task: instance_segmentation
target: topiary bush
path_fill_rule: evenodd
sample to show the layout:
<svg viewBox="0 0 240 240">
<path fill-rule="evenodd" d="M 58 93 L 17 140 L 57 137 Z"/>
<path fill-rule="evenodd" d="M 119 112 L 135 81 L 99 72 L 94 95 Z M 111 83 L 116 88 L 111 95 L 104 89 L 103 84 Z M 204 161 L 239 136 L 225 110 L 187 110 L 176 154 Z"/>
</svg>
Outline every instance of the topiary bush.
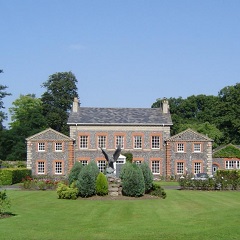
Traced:
<svg viewBox="0 0 240 240">
<path fill-rule="evenodd" d="M 93 164 L 88 164 L 87 166 L 83 167 L 83 168 L 80 173 L 76 182 L 76 185 L 79 191 L 79 195 L 82 197 L 90 197 L 96 194 L 96 177 L 97 179 L 95 167 L 93 167 Z"/>
<path fill-rule="evenodd" d="M 164 190 L 159 184 L 153 183 L 151 192 L 150 193 L 151 195 L 160 197 L 164 199 L 165 199 L 167 195 L 166 196 L 166 192 Z"/>
<path fill-rule="evenodd" d="M 78 190 L 75 186 L 74 183 L 69 186 L 63 183 L 59 183 L 57 189 L 57 194 L 59 199 L 70 199 L 74 200 L 77 199 L 78 194 Z"/>
<path fill-rule="evenodd" d="M 145 193 L 149 193 L 151 191 L 153 182 L 153 175 L 151 171 L 151 170 L 146 162 L 143 162 L 140 166 L 141 169 L 143 173 L 145 185 Z"/>
<path fill-rule="evenodd" d="M 81 162 L 76 162 L 72 168 L 69 174 L 68 178 L 69 184 L 71 184 L 78 179 L 79 174 L 84 166 L 83 166 Z"/>
<path fill-rule="evenodd" d="M 88 165 L 91 169 L 92 172 L 95 178 L 95 182 L 99 173 L 100 172 L 98 167 L 96 163 L 97 162 L 91 161 L 90 162 Z"/>
<path fill-rule="evenodd" d="M 127 163 L 121 170 L 120 177 L 122 181 L 122 191 L 123 195 L 128 196 L 135 197 L 139 197 L 144 195 L 145 191 L 145 186 L 144 177 L 142 171 L 139 166 L 135 165 L 137 164 Z"/>
<path fill-rule="evenodd" d="M 108 194 L 108 181 L 106 176 L 105 176 L 101 171 L 98 175 L 96 182 L 96 194 L 100 196 L 103 196 Z"/>
</svg>

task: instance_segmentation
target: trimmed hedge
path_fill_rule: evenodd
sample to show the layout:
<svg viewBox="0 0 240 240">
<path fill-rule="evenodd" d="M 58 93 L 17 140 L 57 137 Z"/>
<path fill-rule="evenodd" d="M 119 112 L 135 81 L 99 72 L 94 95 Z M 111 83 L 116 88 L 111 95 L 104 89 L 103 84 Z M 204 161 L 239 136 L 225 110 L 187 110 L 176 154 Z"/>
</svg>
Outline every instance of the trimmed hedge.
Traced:
<svg viewBox="0 0 240 240">
<path fill-rule="evenodd" d="M 96 194 L 100 196 L 103 196 L 108 194 L 108 181 L 106 176 L 105 176 L 101 171 L 98 175 L 96 182 Z"/>
<path fill-rule="evenodd" d="M 14 184 L 19 183 L 23 180 L 22 179 L 28 176 L 31 176 L 31 171 L 30 169 L 22 168 L 17 168 L 19 169 L 13 168 L 9 168 L 5 169 L 1 169 L 0 172 L 0 183 L 3 185 L 10 185 Z"/>
</svg>

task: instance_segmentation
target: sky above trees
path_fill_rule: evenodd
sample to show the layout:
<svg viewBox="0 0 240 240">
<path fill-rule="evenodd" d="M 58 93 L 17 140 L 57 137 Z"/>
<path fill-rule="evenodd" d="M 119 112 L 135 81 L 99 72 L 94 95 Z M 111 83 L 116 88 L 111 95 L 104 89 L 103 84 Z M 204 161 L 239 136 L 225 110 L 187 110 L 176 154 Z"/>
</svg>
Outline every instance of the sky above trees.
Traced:
<svg viewBox="0 0 240 240">
<path fill-rule="evenodd" d="M 186 0 L 180 1 L 174 0 L 170 1 L 156 0 L 147 1 L 143 0 L 123 0 L 119 1 L 105 0 L 80 1 L 72 0 L 33 1 L 29 0 L 21 1 L 1 1 L 1 20 L 0 69 L 5 70 L 0 76 L 0 84 L 9 86 L 7 91 L 13 95 L 4 98 L 5 112 L 12 106 L 12 102 L 22 94 L 34 94 L 40 98 L 45 89 L 40 87 L 52 73 L 70 71 L 76 76 L 78 83 L 78 93 L 82 106 L 99 107 L 150 107 L 157 98 L 184 97 L 201 94 L 216 96 L 220 90 L 226 86 L 234 85 L 239 82 L 240 72 L 240 24 L 240 1 L 236 0 L 227 1 L 212 0 L 194 1 Z"/>
</svg>

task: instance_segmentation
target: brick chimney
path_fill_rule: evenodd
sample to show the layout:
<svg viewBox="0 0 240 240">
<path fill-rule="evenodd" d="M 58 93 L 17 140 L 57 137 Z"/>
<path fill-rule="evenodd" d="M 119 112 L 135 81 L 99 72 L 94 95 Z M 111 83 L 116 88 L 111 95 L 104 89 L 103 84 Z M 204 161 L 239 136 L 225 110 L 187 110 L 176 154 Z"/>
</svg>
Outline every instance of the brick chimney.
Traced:
<svg viewBox="0 0 240 240">
<path fill-rule="evenodd" d="M 79 108 L 79 102 L 77 97 L 75 97 L 73 103 L 72 108 L 72 112 L 78 112 Z"/>
</svg>

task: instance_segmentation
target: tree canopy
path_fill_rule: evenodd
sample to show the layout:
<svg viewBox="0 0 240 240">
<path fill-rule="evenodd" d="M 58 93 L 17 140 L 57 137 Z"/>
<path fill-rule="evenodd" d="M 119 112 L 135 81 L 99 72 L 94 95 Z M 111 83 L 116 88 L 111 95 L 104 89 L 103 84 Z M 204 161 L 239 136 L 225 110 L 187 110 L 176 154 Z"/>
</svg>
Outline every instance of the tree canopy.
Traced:
<svg viewBox="0 0 240 240">
<path fill-rule="evenodd" d="M 43 93 L 41 98 L 43 105 L 43 114 L 49 126 L 54 129 L 67 135 L 69 134 L 69 130 L 67 124 L 68 115 L 71 108 L 74 97 L 78 97 L 77 88 L 77 80 L 75 76 L 72 72 L 59 72 L 51 75 L 47 81 L 43 83 L 42 87 L 46 88 L 46 92 Z"/>
</svg>

